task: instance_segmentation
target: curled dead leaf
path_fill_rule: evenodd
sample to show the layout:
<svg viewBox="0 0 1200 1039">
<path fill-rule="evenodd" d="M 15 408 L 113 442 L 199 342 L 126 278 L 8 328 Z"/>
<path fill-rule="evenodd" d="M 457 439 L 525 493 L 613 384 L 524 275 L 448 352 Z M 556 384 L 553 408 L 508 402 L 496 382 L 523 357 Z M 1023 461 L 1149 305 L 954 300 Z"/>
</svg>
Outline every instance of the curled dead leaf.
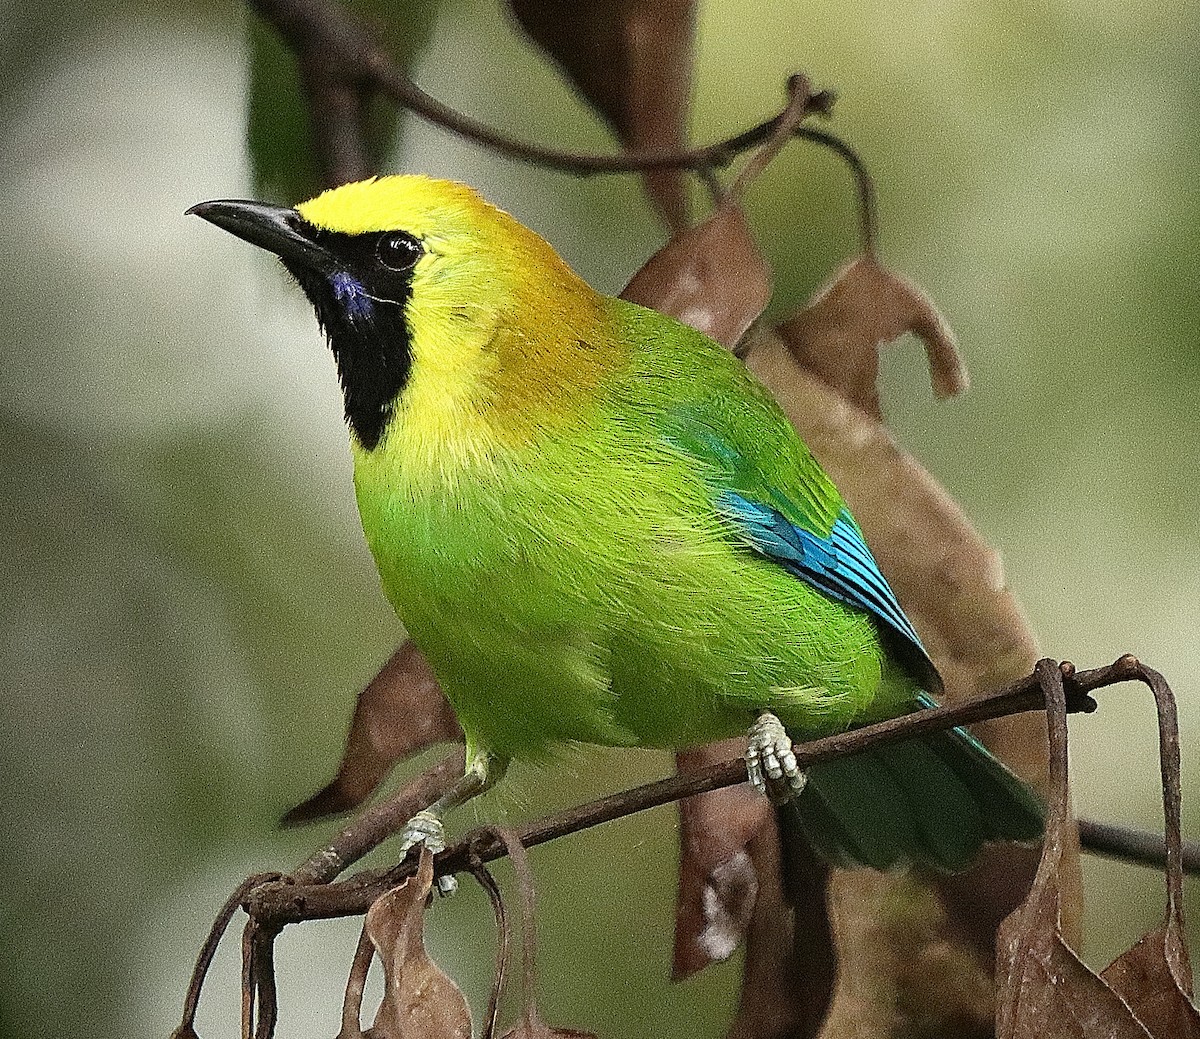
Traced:
<svg viewBox="0 0 1200 1039">
<path fill-rule="evenodd" d="M 1050 748 L 1049 812 L 1041 862 L 1027 899 L 1003 922 L 997 934 L 996 975 L 996 1039 L 1088 1039 L 1100 1035 L 1114 1039 L 1153 1039 L 1125 1002 L 1104 980 L 1086 967 L 1065 938 L 1060 925 L 1062 897 L 1059 875 L 1074 832 L 1068 785 L 1066 699 L 1061 670 L 1053 661 L 1040 661 L 1036 667 L 1047 702 Z"/>
<path fill-rule="evenodd" d="M 846 397 L 864 385 L 862 368 L 826 363 L 817 375 L 802 367 L 781 338 L 761 330 L 751 335 L 745 359 L 749 369 L 766 385 L 847 500 L 885 574 L 926 645 L 945 682 L 945 698 L 951 702 L 988 692 L 1029 673 L 1038 648 L 1020 607 L 1005 584 L 999 555 L 981 539 L 959 507 L 926 471 L 898 447 L 880 421 Z M 975 871 L 939 882 L 834 870 L 830 883 L 830 904 L 842 977 L 856 980 L 838 986 L 823 1036 L 887 1033 L 899 1027 L 937 1022 L 962 1035 L 986 1026 L 990 1013 L 978 996 L 991 990 L 991 945 L 995 925 L 1028 888 L 1036 867 L 1036 856 L 1008 849 L 986 852 Z M 1044 722 L 1034 714 L 976 726 L 990 748 L 1027 780 L 1044 786 L 1046 772 Z M 1060 878 L 1065 933 L 1077 936 L 1079 920 L 1079 853 L 1067 835 Z M 997 868 L 1005 872 L 1005 884 L 988 886 Z M 914 913 L 923 916 L 921 926 L 914 930 Z"/>
<path fill-rule="evenodd" d="M 338 773 L 328 785 L 283 816 L 281 825 L 291 826 L 354 809 L 371 796 L 397 762 L 436 743 L 463 739 L 460 727 L 423 654 L 408 640 L 389 659 L 378 674 L 358 696 Z"/>
<path fill-rule="evenodd" d="M 968 387 L 968 376 L 951 330 L 924 292 L 911 282 L 886 268 L 873 255 L 863 255 L 850 262 L 820 289 L 805 308 L 779 326 L 777 332 L 803 367 L 840 391 L 845 398 L 878 420 L 882 416 L 877 388 L 879 348 L 909 331 L 918 336 L 926 347 L 934 393 L 940 397 L 957 395 Z"/>
<path fill-rule="evenodd" d="M 1037 645 L 1024 614 L 1006 583 L 999 554 L 981 538 L 959 506 L 926 470 L 902 449 L 880 423 L 849 402 L 837 389 L 801 367 L 781 340 L 765 331 L 754 336 L 745 359 L 748 367 L 770 391 L 846 499 L 885 575 L 920 634 L 944 680 L 947 701 L 954 702 L 994 690 L 1029 673 L 1037 655 Z M 978 725 L 990 747 L 1027 780 L 1042 785 L 1046 778 L 1045 723 L 1031 714 Z"/>
<path fill-rule="evenodd" d="M 1128 1004 L 1134 1014 L 1156 1039 L 1200 1039 L 1200 1015 L 1194 1001 L 1192 972 L 1183 919 L 1183 854 L 1181 824 L 1180 742 L 1175 698 L 1161 675 L 1140 664 L 1142 678 L 1154 693 L 1158 723 L 1165 828 L 1167 908 L 1163 924 L 1146 935 L 1105 969 L 1100 978 Z"/>
<path fill-rule="evenodd" d="M 428 956 L 423 943 L 424 915 L 433 880 L 432 854 L 423 847 L 417 873 L 376 901 L 366 915 L 365 930 L 383 965 L 385 977 L 384 995 L 372 1027 L 367 1033 L 368 1039 L 471 1039 L 471 1017 L 465 998 L 455 983 Z"/>
<path fill-rule="evenodd" d="M 691 89 L 694 0 L 592 0 L 586 4 L 565 0 L 510 0 L 510 8 L 525 31 L 559 64 L 582 95 L 612 127 L 628 150 L 677 150 L 684 146 Z M 642 176 L 650 197 L 672 229 L 687 226 L 686 173 L 678 169 L 649 170 Z"/>
<path fill-rule="evenodd" d="M 1102 980 L 1119 995 L 1155 1039 L 1198 1039 L 1200 1035 L 1200 1015 L 1193 1001 L 1190 965 L 1180 919 L 1174 919 L 1146 934 L 1131 948 L 1119 956 L 1101 974 Z"/>
<path fill-rule="evenodd" d="M 679 232 L 646 262 L 621 293 L 621 298 L 657 310 L 693 327 L 731 349 L 764 310 L 771 296 L 771 273 L 754 240 L 741 207 L 731 200 L 718 206 L 706 221 Z"/>
<path fill-rule="evenodd" d="M 746 852 L 759 884 L 748 927 L 742 985 L 737 1012 L 726 1039 L 810 1039 L 820 1033 L 833 997 L 837 964 L 827 903 L 828 867 L 798 839 L 787 839 L 787 858 L 781 857 L 781 828 L 770 826 L 759 829 L 747 842 Z"/>
<path fill-rule="evenodd" d="M 746 846 L 761 830 L 774 828 L 768 801 L 747 785 L 739 785 L 689 797 L 680 802 L 680 860 L 672 973 L 673 980 L 682 980 L 714 962 L 726 960 L 740 944 L 750 924 L 759 892 L 758 873 Z M 738 757 L 744 749 L 744 740 L 733 739 L 676 754 L 678 772 L 693 771 L 711 763 Z"/>
</svg>

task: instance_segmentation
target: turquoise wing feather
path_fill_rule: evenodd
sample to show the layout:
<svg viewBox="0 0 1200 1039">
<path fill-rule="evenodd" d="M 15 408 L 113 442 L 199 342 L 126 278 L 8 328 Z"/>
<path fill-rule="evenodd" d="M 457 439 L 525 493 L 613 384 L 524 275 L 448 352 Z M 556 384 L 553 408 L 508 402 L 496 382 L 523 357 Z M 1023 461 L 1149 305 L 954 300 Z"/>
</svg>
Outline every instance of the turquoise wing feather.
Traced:
<svg viewBox="0 0 1200 1039">
<path fill-rule="evenodd" d="M 893 635 L 893 648 L 925 688 L 940 688 L 934 667 L 920 639 L 866 545 L 861 531 L 847 509 L 842 508 L 828 533 L 823 536 L 787 520 L 780 510 L 748 499 L 735 491 L 726 490 L 717 498 L 717 506 L 750 547 L 830 597 L 871 615 L 881 629 Z"/>
<path fill-rule="evenodd" d="M 672 409 L 663 421 L 664 436 L 701 463 L 712 485 L 715 507 L 742 543 L 832 599 L 868 614 L 874 619 L 890 649 L 921 688 L 940 692 L 941 681 L 920 639 L 867 546 L 862 533 L 837 490 L 811 454 L 796 440 L 791 458 L 776 456 L 768 473 L 731 438 L 713 426 L 711 406 L 684 404 Z M 753 434 L 738 438 L 743 445 L 756 443 Z"/>
</svg>

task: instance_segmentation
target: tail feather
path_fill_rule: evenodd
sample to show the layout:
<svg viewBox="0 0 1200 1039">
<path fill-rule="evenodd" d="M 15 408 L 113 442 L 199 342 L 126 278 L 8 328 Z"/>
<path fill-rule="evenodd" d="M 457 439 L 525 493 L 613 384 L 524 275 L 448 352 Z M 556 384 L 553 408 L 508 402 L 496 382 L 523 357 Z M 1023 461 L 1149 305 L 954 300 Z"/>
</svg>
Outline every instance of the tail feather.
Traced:
<svg viewBox="0 0 1200 1039">
<path fill-rule="evenodd" d="M 818 845 L 834 845 L 837 864 L 860 864 L 883 870 L 893 865 L 897 848 L 912 848 L 917 842 L 913 814 L 904 802 L 904 794 L 891 779 L 883 762 L 876 756 L 857 755 L 829 762 L 809 770 L 807 788 L 796 802 L 804 832 L 817 835 Z M 821 827 L 831 819 L 834 824 L 830 831 Z M 862 825 L 869 818 L 872 825 Z"/>
<path fill-rule="evenodd" d="M 818 853 L 835 865 L 861 865 L 883 870 L 902 864 L 918 864 L 949 873 L 967 868 L 983 843 L 990 840 L 1030 841 L 1041 837 L 1045 809 L 1030 787 L 1009 771 L 965 730 L 957 729 L 882 747 L 812 767 L 805 791 L 793 803 L 801 828 Z"/>
<path fill-rule="evenodd" d="M 968 867 L 981 845 L 989 835 L 977 798 L 977 791 L 944 762 L 928 742 L 915 742 L 880 748 L 879 755 L 886 764 L 893 780 L 904 793 L 908 810 L 912 813 L 919 839 L 909 854 L 919 862 L 923 852 L 929 852 L 934 866 L 951 872 L 960 872 Z"/>
</svg>

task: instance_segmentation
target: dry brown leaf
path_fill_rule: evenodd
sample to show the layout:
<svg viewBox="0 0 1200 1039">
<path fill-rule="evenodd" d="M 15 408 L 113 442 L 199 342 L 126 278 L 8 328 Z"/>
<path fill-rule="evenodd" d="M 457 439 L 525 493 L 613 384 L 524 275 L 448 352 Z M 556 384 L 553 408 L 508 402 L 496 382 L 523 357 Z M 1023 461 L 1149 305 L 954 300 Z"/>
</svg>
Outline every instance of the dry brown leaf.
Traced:
<svg viewBox="0 0 1200 1039">
<path fill-rule="evenodd" d="M 1157 673 L 1143 667 L 1144 679 L 1154 694 L 1158 719 L 1165 830 L 1167 907 L 1163 925 L 1149 933 L 1105 969 L 1101 978 L 1128 1003 L 1137 1017 L 1157 1039 L 1200 1039 L 1200 1016 L 1194 1002 L 1192 973 L 1183 920 L 1183 865 L 1181 819 L 1180 745 L 1176 704 L 1168 685 Z"/>
<path fill-rule="evenodd" d="M 1191 969 L 1180 920 L 1176 918 L 1147 934 L 1103 971 L 1101 977 L 1130 1007 L 1139 1020 L 1156 1039 L 1200 1039 L 1200 1016 L 1192 1000 Z"/>
<path fill-rule="evenodd" d="M 1150 1033 L 1141 1025 L 1126 1002 L 1080 960 L 1062 934 L 1060 872 L 1074 832 L 1068 784 L 1066 698 L 1061 671 L 1048 660 L 1036 665 L 1047 701 L 1050 753 L 1049 811 L 1041 861 L 1028 898 L 1002 924 L 997 934 L 996 975 L 996 1039 L 1139 1039 L 1151 1039 Z"/>
<path fill-rule="evenodd" d="M 672 975 L 678 981 L 714 962 L 728 957 L 742 940 L 753 909 L 757 880 L 745 843 L 770 818 L 766 801 L 740 786 L 689 798 L 681 803 L 681 856 Z M 738 203 L 727 200 L 703 223 L 678 233 L 637 272 L 621 294 L 622 298 L 660 311 L 695 328 L 731 348 L 759 316 L 770 298 L 771 276 Z M 680 771 L 742 752 L 737 740 L 677 756 Z"/>
<path fill-rule="evenodd" d="M 436 743 L 463 739 L 460 727 L 423 654 L 408 640 L 392 655 L 379 673 L 359 695 L 337 775 L 326 787 L 284 815 L 282 825 L 295 825 L 355 808 L 371 796 L 398 761 Z"/>
<path fill-rule="evenodd" d="M 417 873 L 376 901 L 367 913 L 365 929 L 383 965 L 385 974 L 384 995 L 373 1026 L 367 1033 L 368 1039 L 471 1039 L 471 1017 L 465 998 L 457 986 L 427 955 L 423 941 L 424 914 L 433 879 L 432 853 L 423 847 Z"/>
<path fill-rule="evenodd" d="M 627 149 L 673 151 L 684 147 L 691 89 L 694 0 L 591 0 L 586 4 L 567 0 L 510 0 L 510 8 L 525 31 L 559 64 L 582 95 L 613 128 Z M 647 192 L 672 229 L 687 225 L 686 179 L 684 171 L 677 169 L 650 170 L 644 176 Z"/>
<path fill-rule="evenodd" d="M 787 864 L 781 862 L 780 831 L 775 825 L 762 828 L 748 842 L 747 852 L 760 883 L 750 923 L 738 1010 L 726 1039 L 808 1039 L 819 1034 L 834 992 L 835 962 L 830 919 L 827 910 L 828 867 L 798 841 L 790 845 Z"/>
<path fill-rule="evenodd" d="M 911 331 L 925 344 L 935 394 L 941 397 L 957 395 L 967 389 L 968 377 L 951 329 L 921 289 L 885 267 L 872 255 L 862 255 L 847 265 L 816 294 L 808 306 L 776 329 L 800 364 L 871 416 L 882 417 L 877 387 L 880 347 Z"/>
<path fill-rule="evenodd" d="M 746 844 L 763 829 L 774 830 L 769 801 L 745 784 L 689 797 L 679 803 L 681 848 L 672 973 L 673 980 L 682 980 L 712 963 L 726 960 L 741 942 L 749 926 L 759 892 L 758 874 Z M 745 740 L 733 739 L 676 754 L 677 770 L 682 774 L 741 755 Z"/>
<path fill-rule="evenodd" d="M 947 701 L 954 702 L 988 692 L 1028 674 L 1038 655 L 1036 643 L 1020 606 L 1006 584 L 999 554 L 984 542 L 961 509 L 927 471 L 897 445 L 886 429 L 829 385 L 800 366 L 779 338 L 762 332 L 754 338 L 746 357 L 747 366 L 769 389 L 847 501 L 885 575 L 922 638 L 944 680 Z M 1037 715 L 1025 715 L 976 726 L 993 750 L 1027 780 L 1043 786 L 1046 777 L 1045 724 Z"/>
<path fill-rule="evenodd" d="M 653 309 L 676 318 L 732 349 L 763 311 L 771 296 L 771 273 L 754 240 L 741 207 L 735 201 L 725 201 L 702 223 L 681 231 L 647 261 L 621 293 L 621 298 Z"/>
</svg>

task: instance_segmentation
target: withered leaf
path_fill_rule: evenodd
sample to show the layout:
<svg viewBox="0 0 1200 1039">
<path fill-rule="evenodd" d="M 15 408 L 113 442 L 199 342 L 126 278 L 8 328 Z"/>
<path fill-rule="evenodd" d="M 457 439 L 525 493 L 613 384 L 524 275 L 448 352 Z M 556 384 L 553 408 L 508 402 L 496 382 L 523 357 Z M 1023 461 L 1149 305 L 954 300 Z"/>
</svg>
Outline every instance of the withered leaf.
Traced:
<svg viewBox="0 0 1200 1039">
<path fill-rule="evenodd" d="M 750 836 L 765 824 L 770 815 L 765 800 L 740 786 L 689 798 L 681 804 L 681 853 L 672 976 L 678 980 L 730 955 L 743 938 L 754 904 L 757 882 L 745 845 Z M 620 296 L 678 319 L 731 348 L 763 311 L 772 291 L 770 273 L 736 201 L 725 201 L 704 223 L 679 232 L 645 263 Z M 678 755 L 679 770 L 742 753 L 737 740 Z"/>
<path fill-rule="evenodd" d="M 1013 913 L 1001 927 L 997 937 L 998 958 L 997 987 L 997 1039 L 1088 1039 L 1102 1035 L 1109 1039 L 1150 1039 L 1150 1035 L 1115 991 L 1086 967 L 1066 942 L 1058 926 L 1058 890 L 1048 883 L 1031 894 L 1022 907 Z"/>
<path fill-rule="evenodd" d="M 780 829 L 770 825 L 759 830 L 748 842 L 747 853 L 760 883 L 749 926 L 738 1011 L 727 1034 L 727 1039 L 808 1039 L 819 1034 L 831 1004 L 837 967 L 827 906 L 828 867 L 796 839 L 790 841 L 786 856 L 781 856 Z"/>
<path fill-rule="evenodd" d="M 558 63 L 581 94 L 612 127 L 624 145 L 631 150 L 674 151 L 684 146 L 691 89 L 694 0 L 592 0 L 586 4 L 565 0 L 510 0 L 510 8 L 525 31 Z M 680 169 L 661 169 L 643 174 L 648 194 L 671 228 L 679 228 L 687 224 L 686 174 Z"/>
<path fill-rule="evenodd" d="M 465 998 L 457 986 L 427 955 L 423 941 L 424 914 L 433 879 L 433 856 L 423 847 L 417 873 L 378 899 L 367 913 L 365 929 L 383 965 L 385 975 L 384 996 L 372 1027 L 367 1033 L 368 1039 L 471 1039 L 471 1017 Z"/>
<path fill-rule="evenodd" d="M 337 775 L 326 787 L 284 815 L 282 825 L 294 825 L 353 809 L 370 797 L 397 762 L 438 742 L 461 740 L 461 729 L 423 654 L 408 640 L 389 659 L 379 673 L 359 695 Z"/>
<path fill-rule="evenodd" d="M 1061 897 L 1059 875 L 1065 853 L 1074 832 L 1068 783 L 1066 699 L 1061 671 L 1050 661 L 1040 661 L 1036 668 L 1046 698 L 1050 752 L 1049 808 L 1041 861 L 1027 899 L 1001 924 L 997 936 L 996 973 L 996 1039 L 1091 1039 L 1097 1035 L 1117 1039 L 1150 1039 L 1150 1035 L 1121 997 L 1079 959 L 1064 937 L 1060 925 Z"/>
<path fill-rule="evenodd" d="M 1200 1039 L 1200 1016 L 1194 1004 L 1192 974 L 1183 921 L 1183 862 L 1181 820 L 1181 757 L 1177 710 L 1173 693 L 1161 675 L 1142 665 L 1142 678 L 1154 694 L 1157 714 L 1165 828 L 1167 906 L 1164 922 L 1116 959 L 1102 974 L 1103 980 L 1128 1003 L 1140 1021 L 1158 1039 Z"/>
<path fill-rule="evenodd" d="M 643 265 L 620 294 L 623 299 L 655 309 L 697 329 L 724 346 L 732 348 L 764 310 L 771 296 L 771 273 L 754 240 L 741 207 L 732 200 L 718 206 L 706 221 L 678 232 Z"/>
<path fill-rule="evenodd" d="M 1156 1039 L 1200 1039 L 1200 1016 L 1192 1000 L 1191 968 L 1180 924 L 1177 918 L 1143 936 L 1136 944 L 1111 963 L 1101 974 L 1102 980 L 1127 1003 L 1139 1020 Z"/>
<path fill-rule="evenodd" d="M 943 487 L 899 446 L 879 422 L 848 402 L 838 389 L 802 368 L 779 338 L 763 331 L 753 336 L 745 363 L 769 390 L 846 499 L 886 577 L 923 640 L 945 682 L 945 698 L 952 702 L 985 693 L 1028 674 L 1037 656 L 1037 646 L 1021 608 L 1006 583 L 999 554 L 985 542 Z M 1027 779 L 1041 785 L 1046 777 L 1044 722 L 1031 714 L 977 726 L 990 747 Z"/>
<path fill-rule="evenodd" d="M 952 396 L 965 391 L 969 381 L 951 329 L 922 290 L 906 279 L 887 269 L 872 255 L 861 255 L 846 266 L 799 312 L 776 329 L 800 364 L 877 420 L 881 415 L 877 384 L 880 347 L 911 331 L 925 344 L 935 395 Z"/>
<path fill-rule="evenodd" d="M 755 865 L 745 845 L 764 828 L 774 829 L 769 802 L 746 784 L 692 796 L 680 802 L 680 860 L 672 973 L 673 980 L 682 980 L 712 963 L 726 960 L 743 940 L 759 895 L 759 881 Z M 744 740 L 732 739 L 676 754 L 677 770 L 681 773 L 698 770 L 709 764 L 738 757 L 744 750 Z"/>
</svg>

